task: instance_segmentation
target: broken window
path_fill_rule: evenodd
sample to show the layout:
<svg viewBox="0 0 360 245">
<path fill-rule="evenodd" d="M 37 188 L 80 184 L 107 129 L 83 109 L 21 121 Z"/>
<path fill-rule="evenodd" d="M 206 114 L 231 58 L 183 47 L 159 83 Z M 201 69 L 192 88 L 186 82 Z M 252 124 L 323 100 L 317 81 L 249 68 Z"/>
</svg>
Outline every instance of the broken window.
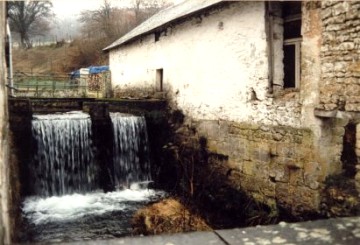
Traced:
<svg viewBox="0 0 360 245">
<path fill-rule="evenodd" d="M 284 31 L 284 41 L 283 45 L 284 57 L 283 61 L 284 65 L 284 88 L 298 88 L 300 84 L 300 67 L 301 45 L 302 38 L 301 35 L 301 1 L 291 1 L 283 3 L 282 9 L 284 24 L 283 23 Z"/>
</svg>

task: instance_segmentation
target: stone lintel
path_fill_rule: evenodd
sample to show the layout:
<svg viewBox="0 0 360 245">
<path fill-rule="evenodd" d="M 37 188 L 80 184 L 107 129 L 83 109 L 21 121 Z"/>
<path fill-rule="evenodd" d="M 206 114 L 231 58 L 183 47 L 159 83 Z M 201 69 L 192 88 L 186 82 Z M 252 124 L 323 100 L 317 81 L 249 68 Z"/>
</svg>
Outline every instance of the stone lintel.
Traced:
<svg viewBox="0 0 360 245">
<path fill-rule="evenodd" d="M 314 115 L 318 117 L 331 118 L 332 118 L 336 117 L 337 111 L 338 110 L 331 110 L 331 111 L 319 109 L 314 109 Z"/>
<path fill-rule="evenodd" d="M 331 110 L 331 111 L 319 109 L 314 109 L 314 114 L 316 117 L 325 118 L 335 118 L 353 120 L 360 121 L 360 112 L 351 112 L 335 110 Z"/>
</svg>

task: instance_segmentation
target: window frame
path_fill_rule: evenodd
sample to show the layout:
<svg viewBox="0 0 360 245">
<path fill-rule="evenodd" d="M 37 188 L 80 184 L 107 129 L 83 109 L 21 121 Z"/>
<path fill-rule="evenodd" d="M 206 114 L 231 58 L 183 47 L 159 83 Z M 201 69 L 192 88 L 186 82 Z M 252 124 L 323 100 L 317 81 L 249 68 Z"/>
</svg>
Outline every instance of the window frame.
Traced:
<svg viewBox="0 0 360 245">
<path fill-rule="evenodd" d="M 301 79 L 301 50 L 302 36 L 294 38 L 283 39 L 283 46 L 287 46 L 294 45 L 295 47 L 295 58 L 294 56 L 295 62 L 295 87 L 286 87 L 289 88 L 298 88 L 300 87 Z M 301 34 L 302 18 L 302 13 L 298 13 L 298 14 L 289 15 L 285 17 L 283 17 L 283 27 L 285 28 L 286 23 L 290 23 L 291 22 L 301 20 L 300 31 Z M 285 80 L 283 86 L 285 89 Z"/>
<path fill-rule="evenodd" d="M 301 73 L 301 48 L 302 38 L 291 38 L 293 39 L 288 39 L 284 40 L 283 45 L 283 46 L 287 46 L 294 45 L 295 47 L 295 58 L 294 56 L 295 62 L 295 87 L 293 88 L 298 88 L 300 87 Z M 285 80 L 284 82 L 284 88 L 285 86 Z M 292 87 L 287 87 L 290 88 Z"/>
</svg>

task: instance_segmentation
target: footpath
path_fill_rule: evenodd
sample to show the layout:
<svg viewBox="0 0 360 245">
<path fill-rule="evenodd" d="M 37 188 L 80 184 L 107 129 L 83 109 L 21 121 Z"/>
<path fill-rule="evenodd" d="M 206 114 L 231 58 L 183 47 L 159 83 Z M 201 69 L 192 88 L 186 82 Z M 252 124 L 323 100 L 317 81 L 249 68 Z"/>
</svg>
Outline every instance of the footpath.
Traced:
<svg viewBox="0 0 360 245">
<path fill-rule="evenodd" d="M 289 223 L 281 222 L 277 225 L 266 226 L 262 226 L 224 230 L 217 230 L 210 232 L 196 232 L 175 234 L 152 236 L 132 237 L 110 240 L 100 240 L 80 242 L 65 243 L 72 245 L 113 245 L 117 244 L 142 245 L 207 245 L 231 245 L 236 244 L 249 245 L 296 244 L 329 244 L 360 245 L 360 217 L 350 217 L 348 218 L 340 218 L 312 221 L 297 223 Z"/>
</svg>

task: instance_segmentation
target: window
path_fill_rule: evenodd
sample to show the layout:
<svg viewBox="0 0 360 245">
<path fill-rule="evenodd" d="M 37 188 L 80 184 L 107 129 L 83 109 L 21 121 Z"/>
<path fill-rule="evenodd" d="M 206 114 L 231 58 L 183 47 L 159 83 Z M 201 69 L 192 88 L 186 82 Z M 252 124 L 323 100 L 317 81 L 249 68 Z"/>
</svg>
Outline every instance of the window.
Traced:
<svg viewBox="0 0 360 245">
<path fill-rule="evenodd" d="M 301 43 L 302 39 L 301 34 L 301 2 L 284 2 L 282 10 L 283 14 L 284 26 L 284 41 L 283 45 L 284 57 L 283 61 L 284 65 L 284 88 L 298 88 L 300 84 L 300 73 Z"/>
<path fill-rule="evenodd" d="M 162 92 L 163 90 L 163 69 L 157 69 L 156 72 L 156 89 L 158 92 Z"/>
<path fill-rule="evenodd" d="M 155 42 L 158 42 L 160 39 L 161 33 L 158 31 L 157 31 L 154 33 L 155 37 Z"/>
</svg>

